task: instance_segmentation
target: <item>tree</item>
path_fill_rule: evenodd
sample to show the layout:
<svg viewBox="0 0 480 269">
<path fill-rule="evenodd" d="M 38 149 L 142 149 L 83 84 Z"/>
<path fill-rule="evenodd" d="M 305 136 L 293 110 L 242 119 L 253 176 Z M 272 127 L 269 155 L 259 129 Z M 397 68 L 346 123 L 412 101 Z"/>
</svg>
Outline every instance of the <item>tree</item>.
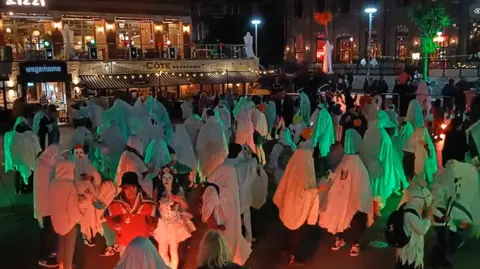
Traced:
<svg viewBox="0 0 480 269">
<path fill-rule="evenodd" d="M 317 23 L 324 26 L 325 30 L 325 34 L 327 41 L 328 39 L 328 25 L 333 19 L 333 15 L 331 12 L 327 11 L 319 13 L 317 12 L 314 13 L 314 18 Z"/>
<path fill-rule="evenodd" d="M 423 53 L 423 60 L 424 78 L 427 79 L 428 71 L 428 56 L 433 53 L 438 49 L 439 45 L 434 41 L 434 37 L 446 27 L 451 26 L 451 20 L 444 5 L 437 2 L 432 2 L 428 4 L 415 6 L 409 12 L 409 16 L 414 24 L 417 26 L 421 33 L 421 50 Z"/>
</svg>

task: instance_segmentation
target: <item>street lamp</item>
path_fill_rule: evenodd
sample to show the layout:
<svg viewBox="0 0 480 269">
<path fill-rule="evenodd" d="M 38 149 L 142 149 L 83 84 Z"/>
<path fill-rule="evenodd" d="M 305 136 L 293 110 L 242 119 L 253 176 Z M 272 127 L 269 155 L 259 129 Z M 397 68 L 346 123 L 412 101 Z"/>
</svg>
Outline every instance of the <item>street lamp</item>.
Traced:
<svg viewBox="0 0 480 269">
<path fill-rule="evenodd" d="M 261 24 L 261 20 L 259 19 L 254 19 L 250 22 L 255 26 L 255 54 L 258 58 L 258 25 Z"/>
<path fill-rule="evenodd" d="M 372 28 L 373 14 L 377 12 L 377 9 L 373 7 L 368 7 L 364 10 L 369 16 L 368 35 L 367 55 L 368 59 L 367 76 L 368 79 L 370 76 L 370 69 L 371 53 L 372 33 Z"/>
</svg>

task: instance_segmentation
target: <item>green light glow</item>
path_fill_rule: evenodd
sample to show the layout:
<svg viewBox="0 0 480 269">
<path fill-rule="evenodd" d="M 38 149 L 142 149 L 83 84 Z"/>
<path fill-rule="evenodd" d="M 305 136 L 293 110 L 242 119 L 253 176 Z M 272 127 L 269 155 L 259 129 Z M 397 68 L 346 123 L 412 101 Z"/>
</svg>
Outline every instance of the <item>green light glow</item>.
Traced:
<svg viewBox="0 0 480 269">
<path fill-rule="evenodd" d="M 424 5 L 418 5 L 410 10 L 409 15 L 413 23 L 417 26 L 421 33 L 421 50 L 424 55 L 424 70 L 423 74 L 426 81 L 427 80 L 428 72 L 428 55 L 434 53 L 439 47 L 438 43 L 434 42 L 434 38 L 438 32 L 443 32 L 443 29 L 451 25 L 451 20 L 446 9 L 442 4 L 436 2 L 432 2 Z"/>
</svg>

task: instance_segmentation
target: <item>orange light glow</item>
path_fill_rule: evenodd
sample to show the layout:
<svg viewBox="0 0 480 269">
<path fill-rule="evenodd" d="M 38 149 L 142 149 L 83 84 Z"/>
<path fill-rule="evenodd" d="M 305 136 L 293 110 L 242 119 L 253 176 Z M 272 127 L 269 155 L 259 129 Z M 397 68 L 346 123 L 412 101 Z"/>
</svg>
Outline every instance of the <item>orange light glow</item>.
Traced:
<svg viewBox="0 0 480 269">
<path fill-rule="evenodd" d="M 443 141 L 445 138 L 445 134 L 440 134 L 440 137 Z"/>
<path fill-rule="evenodd" d="M 441 129 L 444 130 L 445 130 L 447 126 L 448 125 L 444 123 L 442 124 L 441 125 Z"/>
</svg>

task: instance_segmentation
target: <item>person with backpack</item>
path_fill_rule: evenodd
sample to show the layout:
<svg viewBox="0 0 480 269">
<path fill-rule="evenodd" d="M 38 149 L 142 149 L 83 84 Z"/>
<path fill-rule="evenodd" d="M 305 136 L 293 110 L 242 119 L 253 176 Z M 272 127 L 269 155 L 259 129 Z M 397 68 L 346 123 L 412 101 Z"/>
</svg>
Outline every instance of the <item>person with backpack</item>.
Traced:
<svg viewBox="0 0 480 269">
<path fill-rule="evenodd" d="M 397 260 L 397 269 L 416 269 L 424 267 L 424 237 L 428 231 L 432 223 L 433 218 L 432 203 L 433 197 L 428 189 L 420 186 L 416 186 L 411 189 L 411 196 L 408 202 L 400 206 L 398 210 L 392 212 L 387 221 L 385 233 L 385 237 L 390 246 L 397 248 L 396 252 Z"/>
</svg>

